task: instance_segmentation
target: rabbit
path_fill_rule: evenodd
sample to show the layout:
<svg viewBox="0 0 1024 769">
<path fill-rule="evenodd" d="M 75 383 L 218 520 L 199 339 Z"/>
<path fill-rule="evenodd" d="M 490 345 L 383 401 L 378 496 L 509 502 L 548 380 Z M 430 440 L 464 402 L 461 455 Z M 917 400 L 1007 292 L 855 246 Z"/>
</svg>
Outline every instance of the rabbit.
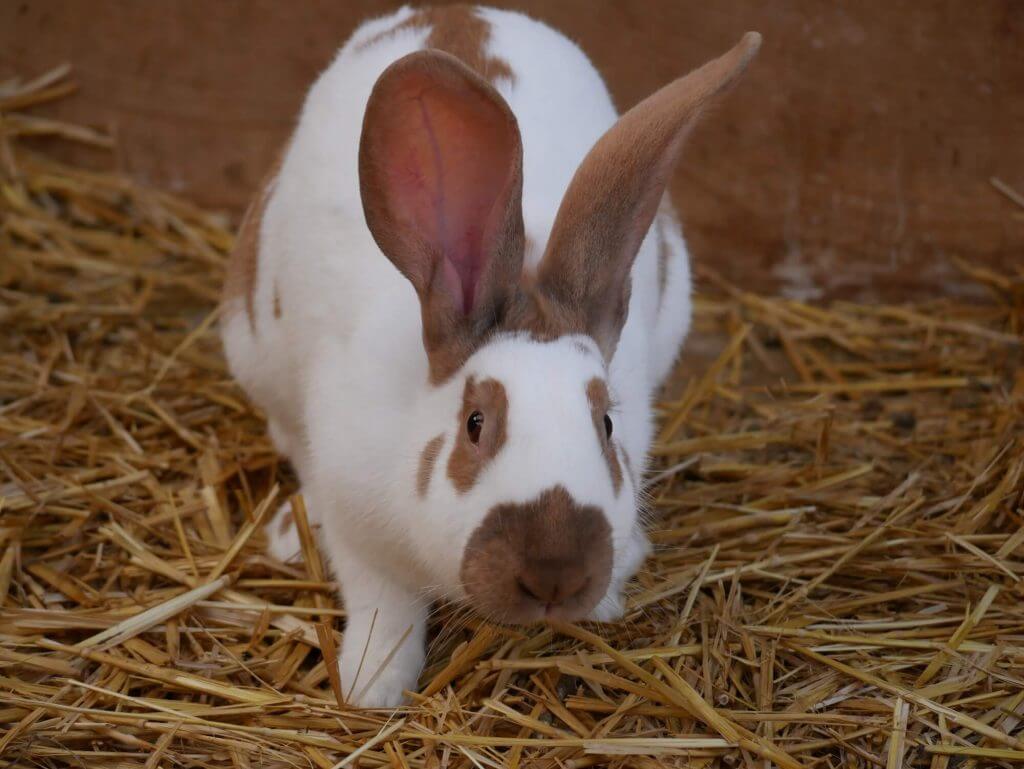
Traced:
<svg viewBox="0 0 1024 769">
<path fill-rule="evenodd" d="M 272 443 L 293 463 L 323 551 L 337 579 L 347 616 L 339 665 L 344 695 L 356 707 L 393 707 L 415 688 L 425 659 L 426 626 L 433 601 L 460 602 L 497 624 L 616 619 L 624 613 L 623 588 L 650 551 L 642 517 L 642 482 L 653 432 L 652 397 L 672 368 L 691 321 L 691 281 L 686 247 L 666 189 L 684 138 L 700 113 L 738 77 L 759 48 L 760 36 L 750 31 L 729 52 L 670 84 L 619 117 L 601 77 L 583 52 L 562 34 L 520 13 L 466 5 L 417 10 L 408 7 L 360 26 L 311 88 L 293 136 L 247 212 L 229 261 L 223 302 L 222 336 L 230 371 L 266 416 Z M 300 550 L 287 504 L 268 525 L 269 550 L 283 560 Z"/>
</svg>

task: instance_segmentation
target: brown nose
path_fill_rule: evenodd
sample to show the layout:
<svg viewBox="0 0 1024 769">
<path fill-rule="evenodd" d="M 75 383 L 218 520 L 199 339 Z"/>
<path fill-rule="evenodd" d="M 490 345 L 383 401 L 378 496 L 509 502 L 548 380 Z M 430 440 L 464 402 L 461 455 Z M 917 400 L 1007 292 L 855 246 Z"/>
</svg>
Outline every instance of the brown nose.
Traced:
<svg viewBox="0 0 1024 769">
<path fill-rule="evenodd" d="M 586 589 L 589 578 L 579 562 L 548 559 L 527 560 L 525 566 L 517 577 L 517 587 L 527 597 L 541 604 L 554 605 L 569 601 Z"/>
<path fill-rule="evenodd" d="M 597 507 L 579 505 L 563 487 L 553 487 L 527 503 L 496 505 L 471 536 L 463 556 L 461 576 L 470 601 L 479 612 L 497 621 L 527 623 L 549 618 L 572 620 L 586 616 L 604 595 L 610 579 L 612 556 L 610 528 L 604 515 Z"/>
</svg>

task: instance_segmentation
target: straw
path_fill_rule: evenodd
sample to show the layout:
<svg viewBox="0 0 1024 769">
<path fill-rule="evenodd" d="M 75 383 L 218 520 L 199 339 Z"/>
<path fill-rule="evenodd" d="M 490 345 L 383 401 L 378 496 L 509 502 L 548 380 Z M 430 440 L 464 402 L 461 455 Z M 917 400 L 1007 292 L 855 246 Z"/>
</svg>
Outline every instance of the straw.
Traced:
<svg viewBox="0 0 1024 769">
<path fill-rule="evenodd" d="M 663 767 L 845 767 L 1011 767 L 1024 761 L 1024 268 L 1001 274 L 959 260 L 960 279 L 989 300 L 973 304 L 942 296 L 904 304 L 837 302 L 815 305 L 741 290 L 699 263 L 694 325 L 688 353 L 656 406 L 659 422 L 645 497 L 655 551 L 629 589 L 626 617 L 618 623 L 505 629 L 444 605 L 433 615 L 426 667 L 409 706 L 397 712 L 349 708 L 336 667 L 346 617 L 316 535 L 317 513 L 298 498 L 294 474 L 269 445 L 263 420 L 228 374 L 217 337 L 215 305 L 232 236 L 227 219 L 117 173 L 64 164 L 51 149 L 70 142 L 88 146 L 94 162 L 116 144 L 103 130 L 60 122 L 47 107 L 76 88 L 66 65 L 34 79 L 0 84 L 0 563 L 0 767 L 220 768 Z M 282 564 L 265 553 L 264 521 L 289 497 L 302 544 L 301 562 Z M 1016 189 L 993 179 L 994 192 L 1015 201 Z"/>
</svg>

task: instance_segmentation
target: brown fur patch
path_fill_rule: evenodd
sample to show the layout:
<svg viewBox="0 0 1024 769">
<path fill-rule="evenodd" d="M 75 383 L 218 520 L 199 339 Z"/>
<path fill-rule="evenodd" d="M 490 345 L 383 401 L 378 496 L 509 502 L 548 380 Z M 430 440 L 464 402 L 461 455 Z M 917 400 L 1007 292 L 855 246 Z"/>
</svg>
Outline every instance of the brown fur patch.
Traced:
<svg viewBox="0 0 1024 769">
<path fill-rule="evenodd" d="M 498 380 L 488 379 L 478 382 L 470 376 L 465 385 L 455 445 L 448 463 L 447 472 L 458 493 L 466 493 L 474 486 L 479 475 L 504 446 L 507 435 L 507 421 L 508 401 L 504 386 Z M 470 439 L 465 426 L 474 411 L 478 411 L 485 417 L 478 444 L 474 444 Z"/>
<path fill-rule="evenodd" d="M 587 397 L 591 407 L 592 417 L 599 443 L 604 453 L 615 495 L 618 495 L 622 485 L 623 475 L 614 443 L 608 438 L 604 422 L 604 418 L 610 407 L 610 398 L 605 382 L 595 377 L 589 381 L 586 389 Z"/>
<path fill-rule="evenodd" d="M 436 461 L 442 449 L 444 442 L 444 434 L 439 434 L 428 442 L 424 447 L 420 456 L 417 474 L 417 492 L 421 498 L 426 496 L 430 481 Z"/>
<path fill-rule="evenodd" d="M 552 300 L 535 287 L 515 287 L 492 315 L 493 325 L 482 329 L 461 323 L 456 318 L 444 323 L 442 328 L 435 329 L 436 337 L 444 342 L 429 350 L 431 383 L 441 384 L 458 371 L 470 356 L 499 333 L 524 332 L 536 341 L 551 341 L 567 335 L 588 333 L 581 318 L 564 306 Z"/>
<path fill-rule="evenodd" d="M 582 618 L 600 601 L 608 586 L 612 564 L 611 530 L 603 514 L 598 508 L 578 505 L 563 487 L 558 486 L 544 492 L 536 499 L 524 504 L 497 505 L 487 515 L 471 536 L 463 556 L 460 575 L 474 608 L 482 614 L 497 621 L 523 623 L 539 621 L 547 616 L 570 620 Z"/>
<path fill-rule="evenodd" d="M 658 298 L 657 305 L 659 311 L 664 301 L 668 286 L 668 278 L 669 264 L 674 254 L 668 233 L 677 220 L 669 195 L 666 193 L 663 197 L 654 224 L 656 237 L 657 253 Z"/>
<path fill-rule="evenodd" d="M 525 333 L 533 340 L 543 342 L 552 341 L 568 335 L 588 335 L 586 318 L 570 306 L 555 300 L 541 286 L 525 281 L 522 285 L 514 286 L 492 315 L 492 325 L 483 329 L 449 323 L 437 336 L 447 341 L 429 352 L 432 384 L 441 384 L 456 372 L 475 351 L 486 344 L 496 335 L 504 333 Z"/>
<path fill-rule="evenodd" d="M 456 4 L 448 6 L 419 9 L 401 23 L 370 38 L 359 45 L 357 50 L 362 50 L 407 29 L 430 29 L 425 47 L 444 51 L 456 57 L 492 84 L 499 78 L 514 80 L 514 74 L 506 61 L 500 58 L 486 55 L 486 50 L 491 34 L 491 25 L 481 17 L 477 8 L 467 4 Z"/>
<path fill-rule="evenodd" d="M 663 302 L 667 287 L 668 273 L 668 266 L 671 255 L 671 249 L 665 231 L 665 222 L 660 214 L 655 220 L 655 227 L 658 253 L 657 254 L 657 265 L 658 295 L 657 306 L 659 310 Z"/>
<path fill-rule="evenodd" d="M 275 283 L 273 295 L 273 315 L 275 319 L 279 319 L 282 317 L 283 313 L 281 302 L 279 286 Z"/>
<path fill-rule="evenodd" d="M 225 309 L 229 310 L 242 299 L 252 334 L 256 331 L 254 302 L 258 278 L 258 260 L 260 227 L 267 203 L 281 168 L 284 152 L 277 157 L 262 181 L 255 197 L 244 215 L 232 250 L 227 260 L 222 299 Z"/>
</svg>

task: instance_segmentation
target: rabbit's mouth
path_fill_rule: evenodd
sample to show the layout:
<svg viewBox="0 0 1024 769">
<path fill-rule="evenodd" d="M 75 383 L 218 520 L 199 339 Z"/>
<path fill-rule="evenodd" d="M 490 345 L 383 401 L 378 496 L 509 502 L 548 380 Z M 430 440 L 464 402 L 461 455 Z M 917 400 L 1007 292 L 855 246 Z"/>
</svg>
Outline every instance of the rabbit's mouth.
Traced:
<svg viewBox="0 0 1024 769">
<path fill-rule="evenodd" d="M 461 577 L 471 605 L 481 614 L 494 621 L 511 624 L 529 624 L 551 620 L 571 621 L 581 619 L 593 610 L 607 591 L 612 567 L 611 530 L 603 512 L 596 507 L 578 505 L 563 487 L 557 485 L 525 504 L 500 504 L 492 508 L 470 538 L 462 558 Z"/>
</svg>

